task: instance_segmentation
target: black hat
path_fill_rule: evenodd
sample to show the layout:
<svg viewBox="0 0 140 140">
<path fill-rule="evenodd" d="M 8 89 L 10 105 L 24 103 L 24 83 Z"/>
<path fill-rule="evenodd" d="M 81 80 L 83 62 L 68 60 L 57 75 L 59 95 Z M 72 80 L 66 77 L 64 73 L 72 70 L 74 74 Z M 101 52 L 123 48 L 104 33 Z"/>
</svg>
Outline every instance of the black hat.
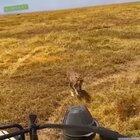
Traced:
<svg viewBox="0 0 140 140">
<path fill-rule="evenodd" d="M 63 120 L 63 124 L 72 125 L 87 126 L 87 125 L 94 126 L 98 126 L 98 122 L 92 117 L 90 113 L 86 107 L 87 106 L 72 106 L 74 107 L 70 107 L 70 108 L 66 113 Z M 93 138 L 96 134 L 94 132 L 90 131 L 86 132 L 81 130 L 82 131 L 76 130 L 78 131 L 74 130 L 66 130 L 64 131 L 63 132 L 64 136 L 66 140 L 76 140 L 80 139 L 80 140 L 84 139 L 83 140 L 87 139 L 89 140 Z"/>
</svg>

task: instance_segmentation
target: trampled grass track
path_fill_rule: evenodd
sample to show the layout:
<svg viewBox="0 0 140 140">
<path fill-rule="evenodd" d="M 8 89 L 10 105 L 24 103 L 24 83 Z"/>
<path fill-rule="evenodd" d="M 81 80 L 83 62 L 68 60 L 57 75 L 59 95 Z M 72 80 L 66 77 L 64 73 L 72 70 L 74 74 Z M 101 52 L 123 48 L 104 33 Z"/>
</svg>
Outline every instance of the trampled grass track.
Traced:
<svg viewBox="0 0 140 140">
<path fill-rule="evenodd" d="M 18 15 L 0 16 L 0 110 L 0 122 L 18 122 L 26 125 L 28 114 L 32 112 L 37 114 L 41 123 L 45 122 L 49 119 L 53 122 L 59 122 L 68 106 L 71 105 L 85 104 L 90 110 L 93 116 L 97 118 L 103 126 L 107 127 L 125 134 L 136 136 L 140 136 L 140 103 L 140 63 L 139 65 L 140 57 L 140 18 L 140 3 L 132 3 L 130 4 L 123 4 L 107 6 L 92 7 L 72 10 L 68 10 L 52 12 L 47 12 Z M 86 101 L 86 99 L 73 99 L 70 95 L 66 79 L 66 70 L 71 67 L 74 67 L 85 76 L 84 88 L 89 94 L 91 98 L 90 102 Z M 57 113 L 58 111 L 63 113 Z"/>
</svg>

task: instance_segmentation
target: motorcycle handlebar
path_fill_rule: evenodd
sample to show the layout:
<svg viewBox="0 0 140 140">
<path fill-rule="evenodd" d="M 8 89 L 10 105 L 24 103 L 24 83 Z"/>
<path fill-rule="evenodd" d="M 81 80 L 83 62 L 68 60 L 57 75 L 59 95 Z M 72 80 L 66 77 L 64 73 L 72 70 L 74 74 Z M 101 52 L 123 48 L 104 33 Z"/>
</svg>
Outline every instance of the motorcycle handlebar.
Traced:
<svg viewBox="0 0 140 140">
<path fill-rule="evenodd" d="M 7 138 L 15 137 L 15 136 L 27 133 L 31 133 L 32 129 L 39 130 L 47 128 L 50 129 L 59 129 L 63 130 L 72 129 L 77 131 L 78 130 L 86 131 L 89 132 L 89 131 L 94 132 L 98 134 L 102 137 L 109 140 L 118 140 L 118 138 L 126 138 L 126 136 L 124 136 L 115 131 L 110 130 L 103 127 L 89 126 L 90 125 L 84 126 L 71 125 L 59 124 L 46 124 L 44 125 L 37 125 L 30 128 L 25 129 L 12 133 L 2 136 L 0 136 L 0 140 L 3 140 Z"/>
</svg>

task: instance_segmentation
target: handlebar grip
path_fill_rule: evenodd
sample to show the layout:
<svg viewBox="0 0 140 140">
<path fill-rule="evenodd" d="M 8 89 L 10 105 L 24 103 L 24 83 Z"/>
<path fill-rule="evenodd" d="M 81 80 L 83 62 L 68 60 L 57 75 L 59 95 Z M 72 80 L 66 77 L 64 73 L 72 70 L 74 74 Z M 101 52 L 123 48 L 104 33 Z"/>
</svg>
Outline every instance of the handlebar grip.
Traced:
<svg viewBox="0 0 140 140">
<path fill-rule="evenodd" d="M 98 127 L 99 134 L 101 139 L 104 140 L 118 140 L 120 138 L 128 138 L 126 136 L 122 135 L 115 131 L 113 131 L 103 127 Z"/>
</svg>

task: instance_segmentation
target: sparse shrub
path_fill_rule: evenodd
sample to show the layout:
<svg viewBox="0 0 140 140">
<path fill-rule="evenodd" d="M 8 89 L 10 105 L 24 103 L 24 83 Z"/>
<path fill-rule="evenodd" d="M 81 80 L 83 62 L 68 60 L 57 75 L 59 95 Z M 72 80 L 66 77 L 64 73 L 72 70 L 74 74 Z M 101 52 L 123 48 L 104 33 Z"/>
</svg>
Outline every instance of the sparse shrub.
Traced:
<svg viewBox="0 0 140 140">
<path fill-rule="evenodd" d="M 132 95 L 126 95 L 124 96 L 123 96 L 117 100 L 116 105 L 116 110 L 118 115 L 120 119 L 121 120 L 123 121 L 129 118 L 130 117 L 132 117 L 136 115 L 137 114 L 138 114 L 139 109 L 137 97 L 136 97 Z"/>
</svg>

